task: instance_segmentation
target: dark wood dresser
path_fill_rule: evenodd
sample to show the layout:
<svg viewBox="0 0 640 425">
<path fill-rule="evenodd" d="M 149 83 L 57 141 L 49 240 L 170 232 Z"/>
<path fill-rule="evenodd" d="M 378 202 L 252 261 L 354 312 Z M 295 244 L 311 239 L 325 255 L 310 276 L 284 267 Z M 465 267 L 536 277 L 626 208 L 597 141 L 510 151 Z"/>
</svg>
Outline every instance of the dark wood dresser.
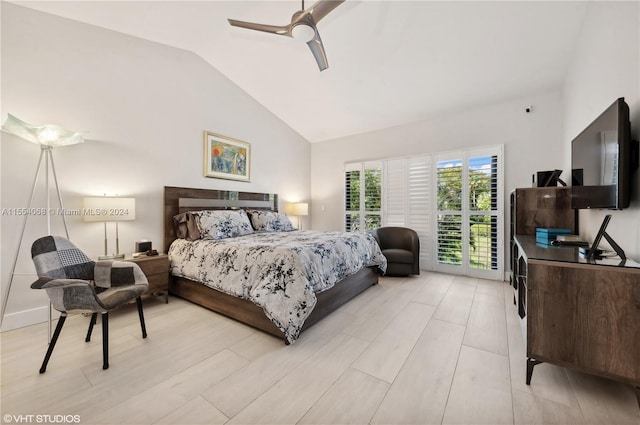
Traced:
<svg viewBox="0 0 640 425">
<path fill-rule="evenodd" d="M 531 381 L 533 369 L 536 363 L 547 362 L 580 370 L 629 383 L 635 386 L 640 401 L 640 263 L 628 260 L 623 263 L 619 258 L 607 258 L 590 263 L 579 256 L 578 247 L 568 246 L 543 246 L 536 243 L 534 235 L 515 235 L 514 240 L 517 259 L 514 272 L 516 283 L 516 298 L 526 344 L 527 385 Z"/>
</svg>

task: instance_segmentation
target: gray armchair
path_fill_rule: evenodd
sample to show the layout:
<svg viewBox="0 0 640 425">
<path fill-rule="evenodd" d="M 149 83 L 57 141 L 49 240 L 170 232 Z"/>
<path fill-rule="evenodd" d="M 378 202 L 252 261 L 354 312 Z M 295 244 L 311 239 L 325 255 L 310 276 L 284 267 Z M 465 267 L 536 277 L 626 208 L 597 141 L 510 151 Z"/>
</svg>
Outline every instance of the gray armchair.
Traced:
<svg viewBox="0 0 640 425">
<path fill-rule="evenodd" d="M 47 236 L 34 241 L 31 250 L 32 257 L 39 279 L 30 286 L 34 289 L 45 289 L 53 307 L 61 313 L 39 373 L 44 373 L 68 313 L 83 312 L 92 313 L 88 331 L 85 341 L 90 342 L 92 330 L 97 318 L 97 314 L 101 313 L 103 344 L 103 369 L 108 369 L 108 312 L 136 298 L 143 339 L 147 336 L 140 296 L 148 289 L 148 281 L 138 265 L 130 262 L 112 261 L 93 261 L 67 239 L 56 236 Z"/>
<path fill-rule="evenodd" d="M 401 227 L 384 227 L 373 230 L 372 234 L 378 243 L 388 263 L 387 268 L 386 275 L 393 276 L 397 276 L 420 275 L 419 259 L 420 253 L 420 243 L 417 233 L 412 229 Z"/>
</svg>

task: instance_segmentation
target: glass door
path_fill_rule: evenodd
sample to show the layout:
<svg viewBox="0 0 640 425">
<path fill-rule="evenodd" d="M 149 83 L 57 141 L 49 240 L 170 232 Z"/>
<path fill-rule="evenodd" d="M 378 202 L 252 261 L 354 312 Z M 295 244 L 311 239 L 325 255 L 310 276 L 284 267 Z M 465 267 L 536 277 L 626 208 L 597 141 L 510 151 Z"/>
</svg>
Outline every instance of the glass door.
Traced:
<svg viewBox="0 0 640 425">
<path fill-rule="evenodd" d="M 503 279 L 502 266 L 503 261 L 502 248 L 502 208 L 501 147 L 456 152 L 438 155 L 434 164 L 436 202 L 435 207 L 434 269 L 442 272 L 494 279 Z"/>
</svg>

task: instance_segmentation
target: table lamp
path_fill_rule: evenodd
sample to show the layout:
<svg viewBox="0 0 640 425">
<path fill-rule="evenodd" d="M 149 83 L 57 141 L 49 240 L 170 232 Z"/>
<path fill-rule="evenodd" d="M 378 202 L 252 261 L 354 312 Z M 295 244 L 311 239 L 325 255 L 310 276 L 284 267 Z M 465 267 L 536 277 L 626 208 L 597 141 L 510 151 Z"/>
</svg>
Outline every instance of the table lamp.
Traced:
<svg viewBox="0 0 640 425">
<path fill-rule="evenodd" d="M 119 243 L 118 222 L 125 221 L 135 220 L 135 198 L 113 197 L 104 196 L 102 197 L 88 197 L 84 198 L 84 221 L 89 222 L 104 222 L 104 255 L 97 258 L 100 260 L 124 259 L 124 254 L 119 253 Z M 108 254 L 107 222 L 115 222 L 116 240 L 116 253 Z"/>
<path fill-rule="evenodd" d="M 304 216 L 308 216 L 308 203 L 300 202 L 295 203 L 290 203 L 285 206 L 285 211 L 287 215 L 295 216 L 298 217 L 298 229 L 301 229 L 301 219 L 300 217 Z"/>
</svg>

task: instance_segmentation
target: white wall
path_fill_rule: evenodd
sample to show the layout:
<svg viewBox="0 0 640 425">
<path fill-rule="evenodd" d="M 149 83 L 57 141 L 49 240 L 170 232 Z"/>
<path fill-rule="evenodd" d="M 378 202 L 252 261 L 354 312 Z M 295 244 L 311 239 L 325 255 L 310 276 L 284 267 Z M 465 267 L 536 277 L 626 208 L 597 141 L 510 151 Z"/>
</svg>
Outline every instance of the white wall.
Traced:
<svg viewBox="0 0 640 425">
<path fill-rule="evenodd" d="M 310 144 L 199 57 L 188 52 L 2 2 L 2 117 L 8 112 L 30 123 L 55 123 L 71 129 L 88 131 L 86 143 L 54 150 L 55 163 L 65 208 L 82 208 L 82 197 L 106 194 L 136 197 L 136 221 L 123 222 L 120 227 L 120 251 L 132 252 L 135 240 L 150 239 L 158 249 L 162 245 L 163 225 L 163 185 L 279 193 L 281 205 L 287 201 L 310 200 Z M 1 208 L 26 207 L 39 155 L 39 148 L 3 132 L 1 142 Z M 252 146 L 251 183 L 203 178 L 203 130 L 215 132 L 249 142 Z M 46 293 L 27 288 L 35 275 L 15 276 L 2 329 L 45 320 Z M 23 218 L 5 212 L 1 217 L 2 290 L 6 290 Z M 70 237 L 78 246 L 92 256 L 101 255 L 103 248 L 103 226 L 97 223 L 85 223 L 78 217 L 68 217 Z M 30 217 L 16 272 L 34 273 L 29 253 L 31 242 L 46 233 L 45 218 Z M 64 234 L 61 217 L 53 216 L 53 234 Z M 44 207 L 44 185 L 42 176 L 35 205 Z"/>
<path fill-rule="evenodd" d="M 421 122 L 321 143 L 312 143 L 312 206 L 312 227 L 317 230 L 343 230 L 343 166 L 345 162 L 406 156 L 420 154 L 444 152 L 457 149 L 504 144 L 505 182 L 505 226 L 508 226 L 508 211 L 509 193 L 515 187 L 531 187 L 531 175 L 537 171 L 563 168 L 564 142 L 561 136 L 561 105 L 559 92 L 519 98 L 518 99 L 467 111 L 459 111 Z M 525 113 L 525 107 L 532 105 L 532 113 Z"/>
<path fill-rule="evenodd" d="M 584 23 L 566 79 L 563 91 L 563 104 L 564 122 L 563 131 L 565 143 L 565 169 L 570 169 L 570 141 L 587 126 L 617 98 L 624 97 L 630 108 L 632 135 L 636 140 L 640 140 L 640 2 L 590 2 Z M 580 231 L 584 239 L 592 240 L 599 228 L 605 214 L 613 214 L 607 231 L 624 250 L 628 257 L 640 261 L 640 170 L 634 174 L 630 208 L 620 211 L 596 210 L 580 210 Z"/>
</svg>

